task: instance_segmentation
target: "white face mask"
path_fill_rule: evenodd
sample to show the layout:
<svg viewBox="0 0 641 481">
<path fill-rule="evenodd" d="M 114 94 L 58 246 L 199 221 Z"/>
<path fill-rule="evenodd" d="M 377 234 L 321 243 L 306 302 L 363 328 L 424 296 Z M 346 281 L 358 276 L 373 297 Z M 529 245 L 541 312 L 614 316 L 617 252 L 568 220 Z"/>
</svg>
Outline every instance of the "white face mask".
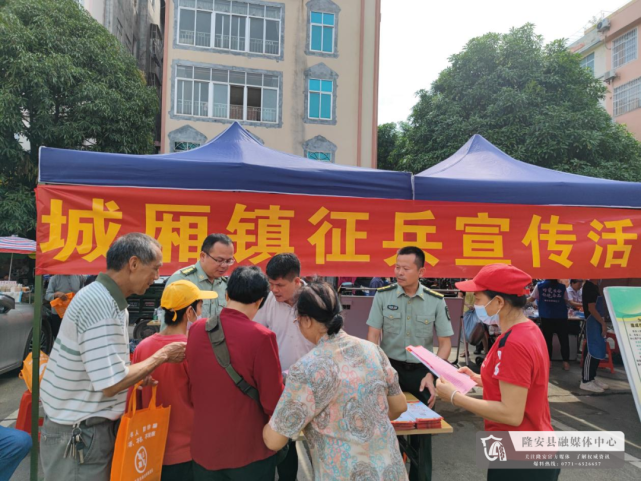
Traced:
<svg viewBox="0 0 641 481">
<path fill-rule="evenodd" d="M 474 307 L 477 315 L 482 322 L 487 325 L 499 325 L 499 316 L 500 308 L 495 314 L 491 316 L 487 313 L 486 308 L 495 298 L 490 301 L 484 306 L 479 306 L 475 305 Z"/>
</svg>

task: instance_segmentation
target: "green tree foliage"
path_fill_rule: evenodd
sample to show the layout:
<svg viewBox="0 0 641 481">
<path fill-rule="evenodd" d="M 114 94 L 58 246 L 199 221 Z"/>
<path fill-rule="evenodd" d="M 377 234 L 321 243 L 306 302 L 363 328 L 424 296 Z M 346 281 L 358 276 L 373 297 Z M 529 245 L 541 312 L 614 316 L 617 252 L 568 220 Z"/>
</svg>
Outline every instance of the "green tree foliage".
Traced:
<svg viewBox="0 0 641 481">
<path fill-rule="evenodd" d="M 451 65 L 442 72 L 429 90 L 423 90 L 418 93 L 419 100 L 412 110 L 409 125 L 397 144 L 398 155 L 403 161 L 397 162 L 396 169 L 419 172 L 447 158 L 455 152 L 474 134 L 479 134 L 513 157 L 535 165 L 579 174 L 623 180 L 641 181 L 641 147 L 623 125 L 615 123 L 599 103 L 606 93 L 606 87 L 579 63 L 579 56 L 568 51 L 564 42 L 560 40 L 544 45 L 542 37 L 535 34 L 534 25 L 528 24 L 504 34 L 490 33 L 470 41 L 463 51 L 450 57 Z"/>
<path fill-rule="evenodd" d="M 133 153 L 152 153 L 155 118 L 159 108 L 155 90 L 148 87 L 133 58 L 112 35 L 73 0 L 0 0 L 0 195 L 2 207 L 0 211 L 0 235 L 27 234 L 35 225 L 35 207 L 33 189 L 36 185 L 39 147 L 44 146 L 95 151 Z"/>
<path fill-rule="evenodd" d="M 378 169 L 387 170 L 394 170 L 395 163 L 392 155 L 397 144 L 400 134 L 395 123 L 387 123 L 378 126 L 377 149 L 377 165 Z"/>
</svg>

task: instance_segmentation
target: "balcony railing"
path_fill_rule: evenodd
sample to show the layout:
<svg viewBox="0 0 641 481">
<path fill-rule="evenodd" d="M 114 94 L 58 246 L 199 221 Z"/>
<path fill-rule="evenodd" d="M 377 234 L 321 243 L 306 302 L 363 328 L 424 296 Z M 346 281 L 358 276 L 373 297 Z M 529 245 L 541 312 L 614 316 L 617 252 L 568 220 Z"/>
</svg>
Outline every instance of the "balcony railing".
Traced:
<svg viewBox="0 0 641 481">
<path fill-rule="evenodd" d="M 177 113 L 185 115 L 193 115 L 207 117 L 208 115 L 208 102 L 195 102 L 188 100 L 180 100 L 180 98 L 177 102 Z"/>
<path fill-rule="evenodd" d="M 179 43 L 183 44 L 192 45 L 194 44 L 194 40 L 195 36 L 193 31 L 181 30 L 179 33 Z"/>
<path fill-rule="evenodd" d="M 210 33 L 200 32 L 196 32 L 196 44 L 197 46 L 210 47 L 211 35 Z"/>
<path fill-rule="evenodd" d="M 230 105 L 223 103 L 214 103 L 211 117 L 218 118 L 227 118 L 235 120 L 241 120 L 257 122 L 277 122 L 277 109 L 273 108 L 263 108 L 250 106 L 246 107 L 246 116 L 245 118 L 243 105 Z M 177 105 L 177 114 L 209 117 L 209 106 L 208 102 L 195 102 L 188 100 L 178 100 Z"/>
<path fill-rule="evenodd" d="M 228 35 L 216 34 L 215 37 L 215 48 L 223 48 L 228 49 L 229 47 L 230 40 L 230 36 Z"/>
</svg>

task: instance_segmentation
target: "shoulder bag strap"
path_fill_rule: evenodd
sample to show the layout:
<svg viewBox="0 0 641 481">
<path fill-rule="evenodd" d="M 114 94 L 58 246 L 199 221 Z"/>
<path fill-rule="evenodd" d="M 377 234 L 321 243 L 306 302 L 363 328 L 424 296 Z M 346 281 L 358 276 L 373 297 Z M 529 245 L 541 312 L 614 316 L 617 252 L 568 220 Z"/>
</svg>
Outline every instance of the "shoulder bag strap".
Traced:
<svg viewBox="0 0 641 481">
<path fill-rule="evenodd" d="M 242 376 L 238 374 L 231 364 L 230 356 L 223 329 L 220 321 L 219 314 L 214 314 L 207 321 L 205 327 L 216 358 L 221 367 L 225 370 L 237 387 L 246 395 L 260 403 L 259 398 L 259 393 L 257 389 L 246 382 Z"/>
</svg>

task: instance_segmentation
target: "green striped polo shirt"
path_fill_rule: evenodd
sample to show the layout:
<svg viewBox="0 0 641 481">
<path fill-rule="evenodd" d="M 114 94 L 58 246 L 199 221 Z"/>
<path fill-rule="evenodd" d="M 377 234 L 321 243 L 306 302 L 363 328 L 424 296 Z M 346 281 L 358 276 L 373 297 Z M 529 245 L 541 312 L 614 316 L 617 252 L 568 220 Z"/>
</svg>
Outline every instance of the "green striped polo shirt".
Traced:
<svg viewBox="0 0 641 481">
<path fill-rule="evenodd" d="M 101 391 L 117 384 L 127 375 L 130 363 L 129 354 L 128 315 L 126 299 L 117 284 L 106 274 L 101 273 L 93 283 L 82 289 L 74 296 L 66 312 L 41 384 L 41 397 L 46 414 L 53 421 L 60 424 L 71 425 L 92 417 L 103 417 L 114 420 L 119 419 L 124 414 L 127 393 L 126 389 L 112 397 L 106 397 Z"/>
</svg>

